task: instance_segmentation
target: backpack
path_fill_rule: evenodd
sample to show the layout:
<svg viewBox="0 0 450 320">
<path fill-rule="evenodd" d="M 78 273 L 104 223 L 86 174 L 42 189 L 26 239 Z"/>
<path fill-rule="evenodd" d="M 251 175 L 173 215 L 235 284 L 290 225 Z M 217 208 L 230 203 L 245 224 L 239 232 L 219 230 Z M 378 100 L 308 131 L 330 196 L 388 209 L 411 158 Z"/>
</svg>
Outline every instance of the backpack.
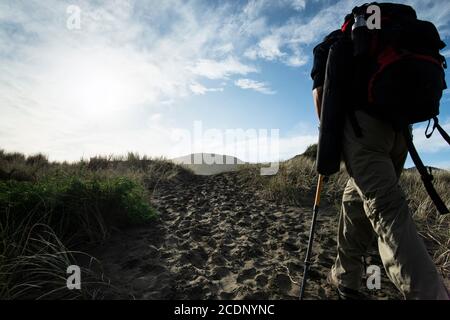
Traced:
<svg viewBox="0 0 450 320">
<path fill-rule="evenodd" d="M 440 37 L 436 28 L 431 22 L 418 20 L 414 9 L 406 5 L 376 2 L 353 8 L 352 14 L 345 23 L 342 29 L 352 28 L 354 24 L 354 16 L 362 15 L 368 20 L 367 8 L 371 5 L 377 5 L 381 12 L 381 29 L 374 29 L 370 30 L 366 27 L 353 28 L 352 34 L 355 50 L 355 58 L 359 65 L 360 71 L 355 81 L 366 84 L 364 94 L 366 111 L 378 117 L 389 121 L 399 127 L 429 120 L 439 116 L 440 101 L 444 91 L 447 87 L 445 80 L 446 59 L 438 52 L 446 46 Z"/>
<path fill-rule="evenodd" d="M 436 128 L 450 145 L 450 137 L 439 124 L 437 117 L 443 92 L 447 87 L 445 80 L 446 59 L 439 53 L 445 46 L 435 26 L 430 22 L 418 20 L 414 9 L 406 5 L 373 2 L 353 9 L 352 14 L 347 15 L 341 29 L 343 37 L 338 37 L 330 48 L 329 58 L 347 62 L 353 79 L 346 79 L 346 88 L 339 87 L 344 93 L 337 93 L 330 90 L 329 96 L 331 101 L 326 101 L 328 93 L 324 92 L 317 160 L 317 171 L 324 176 L 339 171 L 340 155 L 336 154 L 341 149 L 336 147 L 329 149 L 336 151 L 332 154 L 326 151 L 327 136 L 340 136 L 339 126 L 330 124 L 332 118 L 323 114 L 335 115 L 347 112 L 357 135 L 361 133 L 352 111 L 357 107 L 362 107 L 368 114 L 390 122 L 397 131 L 402 131 L 410 154 L 420 174 L 425 187 L 440 214 L 446 214 L 450 212 L 433 187 L 433 174 L 424 165 L 414 145 L 409 125 L 425 121 L 434 121 L 433 130 L 427 137 L 429 138 Z M 356 18 L 368 19 L 367 8 L 372 5 L 377 5 L 381 12 L 381 29 L 369 30 L 364 24 L 360 25 Z M 348 62 L 341 53 L 333 53 L 333 48 L 345 51 L 342 43 L 350 38 L 353 49 L 352 61 Z M 328 62 L 325 75 L 332 77 L 341 69 Z M 327 86 L 332 89 L 337 79 L 325 81 L 324 91 Z M 350 99 L 346 94 L 349 90 L 355 93 Z M 342 117 L 337 117 L 332 121 L 339 122 Z"/>
</svg>

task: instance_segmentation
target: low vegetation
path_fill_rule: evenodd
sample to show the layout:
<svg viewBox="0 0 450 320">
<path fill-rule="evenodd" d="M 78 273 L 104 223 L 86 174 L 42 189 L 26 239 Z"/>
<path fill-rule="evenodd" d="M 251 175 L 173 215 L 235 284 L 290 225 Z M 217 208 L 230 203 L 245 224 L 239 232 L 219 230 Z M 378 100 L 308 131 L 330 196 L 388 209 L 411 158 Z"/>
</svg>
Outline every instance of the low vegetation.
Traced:
<svg viewBox="0 0 450 320">
<path fill-rule="evenodd" d="M 151 159 L 131 153 L 123 157 L 96 157 L 75 163 L 52 163 L 43 155 L 25 156 L 19 153 L 8 153 L 0 150 L 0 299 L 95 299 L 104 297 L 104 292 L 114 289 L 102 275 L 101 264 L 85 252 L 86 245 L 94 245 L 109 238 L 114 229 L 153 222 L 158 213 L 151 206 L 150 195 L 160 184 L 176 182 L 181 179 L 193 179 L 191 171 L 163 159 Z M 315 146 L 311 146 L 305 154 L 280 164 L 280 172 L 274 176 L 259 176 L 259 165 L 242 165 L 239 177 L 249 183 L 258 184 L 264 197 L 270 200 L 305 206 L 312 201 L 317 181 L 315 166 Z M 406 194 L 420 233 L 427 243 L 434 260 L 444 277 L 450 278 L 450 216 L 439 216 L 424 188 L 416 170 L 407 170 L 403 174 L 400 182 Z M 342 192 L 349 176 L 343 167 L 340 172 L 329 178 L 323 191 L 324 204 L 339 210 Z M 77 264 L 81 266 L 84 290 L 66 290 L 67 266 Z M 450 206 L 450 173 L 446 171 L 435 172 L 435 187 L 446 203 Z"/>
<path fill-rule="evenodd" d="M 158 213 L 150 205 L 149 192 L 160 183 L 190 174 L 190 172 L 163 159 L 150 159 L 131 153 L 125 157 L 93 158 L 73 164 L 63 163 L 50 163 L 44 155 L 25 156 L 18 153 L 7 153 L 0 150 L 0 299 L 53 299 L 102 298 L 102 288 L 110 287 L 108 281 L 103 278 L 100 264 L 92 257 L 81 251 L 86 244 L 91 244 L 108 239 L 113 229 L 151 222 Z M 74 264 L 81 264 L 84 290 L 66 290 L 67 267 Z"/>
</svg>

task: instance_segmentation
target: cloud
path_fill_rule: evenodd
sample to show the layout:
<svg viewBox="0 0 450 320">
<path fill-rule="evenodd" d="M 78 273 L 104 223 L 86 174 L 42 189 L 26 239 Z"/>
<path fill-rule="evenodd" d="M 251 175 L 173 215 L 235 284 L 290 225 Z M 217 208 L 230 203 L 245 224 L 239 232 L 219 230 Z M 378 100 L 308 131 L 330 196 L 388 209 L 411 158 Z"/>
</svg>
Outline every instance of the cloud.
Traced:
<svg viewBox="0 0 450 320">
<path fill-rule="evenodd" d="M 252 90 L 265 94 L 271 95 L 277 93 L 271 89 L 268 85 L 267 83 L 255 81 L 256 80 L 246 79 L 239 79 L 235 81 L 235 85 L 245 90 Z"/>
<path fill-rule="evenodd" d="M 450 161 L 437 161 L 433 163 L 432 166 L 436 168 L 444 169 L 450 171 Z"/>
<path fill-rule="evenodd" d="M 262 58 L 271 61 L 278 59 L 286 55 L 287 54 L 280 51 L 280 38 L 275 35 L 271 35 L 263 39 L 258 43 L 257 47 L 248 49 L 244 54 L 246 56 L 252 59 Z"/>
<path fill-rule="evenodd" d="M 304 9 L 305 9 L 306 5 L 306 0 L 290 0 L 289 2 L 294 9 L 300 11 Z"/>
<path fill-rule="evenodd" d="M 219 79 L 225 79 L 234 74 L 243 75 L 258 71 L 254 67 L 248 66 L 243 64 L 233 57 L 228 57 L 227 59 L 218 61 L 219 60 L 201 59 L 196 62 L 193 67 L 189 67 L 188 70 L 192 71 L 193 74 L 207 78 L 216 80 Z"/>
<path fill-rule="evenodd" d="M 150 116 L 150 121 L 153 122 L 157 123 L 161 121 L 163 117 L 164 116 L 160 113 L 156 113 Z"/>
<path fill-rule="evenodd" d="M 20 2 L 13 4 L 0 3 L 0 61 L 3 66 L 3 82 L 25 83 L 18 78 L 27 78 L 28 89 L 35 92 L 39 90 L 52 91 L 52 87 L 43 88 L 41 84 L 63 82 L 75 72 L 78 79 L 84 78 L 88 80 L 94 75 L 111 77 L 122 83 L 115 91 L 124 91 L 131 104 L 157 104 L 161 101 L 182 98 L 189 96 L 191 84 L 203 79 L 226 80 L 235 75 L 240 76 L 259 71 L 254 67 L 246 64 L 232 53 L 237 48 L 236 42 L 247 43 L 246 35 L 236 38 L 243 23 L 243 17 L 236 15 L 230 15 L 230 9 L 225 6 L 214 9 L 200 2 L 188 2 L 164 1 L 164 5 L 153 1 L 151 5 L 133 1 L 107 1 L 96 4 L 86 1 L 78 1 L 81 12 L 81 30 L 67 30 L 66 23 L 68 2 L 61 1 L 33 2 L 26 6 Z M 6 75 L 14 75 L 15 79 L 5 79 Z M 63 81 L 58 81 L 55 76 L 61 76 Z M 13 97 L 10 91 L 7 96 Z"/>
<path fill-rule="evenodd" d="M 299 67 L 304 65 L 308 62 L 311 54 L 305 54 L 305 49 L 321 41 L 322 38 L 330 32 L 339 28 L 343 22 L 345 15 L 351 12 L 352 8 L 357 5 L 361 5 L 361 1 L 353 0 L 343 0 L 330 5 L 330 2 L 316 3 L 317 9 L 313 16 L 299 15 L 294 15 L 290 17 L 283 23 L 279 25 L 271 26 L 263 36 L 259 39 L 257 43 L 246 50 L 245 56 L 251 59 L 263 59 L 269 61 L 278 61 L 290 66 Z M 450 36 L 450 3 L 446 1 L 412 0 L 402 1 L 413 6 L 416 10 L 420 19 L 428 20 L 436 24 L 443 38 Z M 257 4 L 248 3 L 253 11 L 261 13 L 267 8 L 268 4 L 263 1 Z M 301 10 L 306 7 L 306 1 L 295 1 L 291 4 Z M 277 1 L 278 6 L 283 2 Z"/>
<path fill-rule="evenodd" d="M 250 17 L 260 16 L 262 14 L 269 12 L 275 8 L 286 8 L 293 9 L 297 11 L 301 11 L 305 9 L 306 5 L 306 0 L 250 0 L 246 5 L 243 10 L 246 15 Z"/>
<path fill-rule="evenodd" d="M 414 143 L 419 152 L 430 153 L 437 153 L 448 149 L 448 144 L 442 137 L 437 130 L 436 130 L 431 138 L 427 139 L 425 135 L 426 125 L 420 125 L 415 127 L 414 128 L 413 133 L 414 139 Z M 450 132 L 450 119 L 445 122 L 440 123 L 443 128 L 446 132 Z"/>
<path fill-rule="evenodd" d="M 0 87 L 1 129 L 0 144 L 3 148 L 25 152 L 44 152 L 58 160 L 68 159 L 77 160 L 82 153 L 86 156 L 104 152 L 109 153 L 127 150 L 141 150 L 149 154 L 164 154 L 168 142 L 160 122 L 150 116 L 157 110 L 168 108 L 178 101 L 195 95 L 221 90 L 233 76 L 259 72 L 256 68 L 242 61 L 236 52 L 248 43 L 262 21 L 257 18 L 246 21 L 241 13 L 233 14 L 228 6 L 211 6 L 202 2 L 166 1 L 162 2 L 120 1 L 76 1 L 81 10 L 81 30 L 66 29 L 67 7 L 71 1 L 50 1 L 0 2 Z M 207 88 L 201 84 L 204 79 L 219 81 L 221 88 Z"/>
<path fill-rule="evenodd" d="M 197 95 L 203 95 L 209 92 L 221 92 L 225 89 L 221 88 L 207 88 L 202 85 L 198 83 L 195 83 L 190 85 L 190 88 L 193 93 Z"/>
<path fill-rule="evenodd" d="M 305 66 L 311 56 L 311 46 L 340 25 L 344 16 L 359 1 L 345 0 L 329 5 L 331 1 L 271 0 L 214 3 L 207 1 L 134 1 L 130 0 L 90 1 L 29 0 L 29 1 L 0 1 L 0 144 L 2 148 L 27 152 L 45 152 L 55 159 L 78 159 L 80 154 L 89 155 L 135 150 L 152 155 L 164 155 L 170 142 L 164 137 L 169 133 L 165 127 L 172 123 L 169 119 L 152 115 L 164 113 L 191 96 L 223 91 L 227 84 L 232 83 L 241 88 L 267 94 L 275 93 L 267 83 L 248 79 L 255 74 L 264 72 L 262 60 L 297 67 Z M 436 23 L 444 36 L 449 30 L 450 4 L 446 1 L 413 0 L 407 2 L 413 3 L 422 18 L 427 18 Z M 77 4 L 81 9 L 81 30 L 66 29 L 67 5 Z M 432 143 L 439 149 L 441 144 Z"/>
<path fill-rule="evenodd" d="M 330 32 L 340 27 L 346 13 L 350 12 L 356 1 L 342 1 L 330 6 L 326 6 L 318 11 L 313 17 L 306 17 L 302 15 L 294 15 L 289 18 L 282 24 L 277 26 L 273 26 L 264 37 L 259 40 L 257 44 L 247 49 L 245 56 L 251 59 L 263 59 L 269 61 L 279 61 L 289 66 L 300 67 L 306 64 L 309 60 L 309 54 L 305 54 L 305 48 L 310 45 L 319 42 L 321 38 Z M 297 5 L 301 6 L 301 1 Z"/>
</svg>

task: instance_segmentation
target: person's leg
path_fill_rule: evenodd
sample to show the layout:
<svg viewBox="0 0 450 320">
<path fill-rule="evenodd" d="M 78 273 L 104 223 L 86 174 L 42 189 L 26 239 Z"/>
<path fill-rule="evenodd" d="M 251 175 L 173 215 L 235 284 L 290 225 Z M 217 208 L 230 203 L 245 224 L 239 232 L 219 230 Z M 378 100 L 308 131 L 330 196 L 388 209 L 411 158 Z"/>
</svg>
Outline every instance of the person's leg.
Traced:
<svg viewBox="0 0 450 320">
<path fill-rule="evenodd" d="M 356 291 L 360 289 L 363 271 L 362 257 L 367 253 L 368 248 L 374 239 L 374 232 L 371 224 L 364 211 L 363 202 L 356 189 L 353 179 L 351 177 L 347 183 L 342 200 L 337 241 L 337 254 L 336 261 L 331 271 L 332 282 L 336 284 Z"/>
<path fill-rule="evenodd" d="M 350 176 L 354 179 L 356 188 L 364 203 L 364 209 L 378 237 L 380 255 L 389 278 L 403 294 L 408 299 L 449 299 L 442 281 L 429 255 L 423 242 L 418 235 L 414 222 L 409 211 L 405 195 L 398 184 L 398 163 L 394 164 L 392 156 L 399 138 L 389 124 L 380 121 L 362 112 L 356 112 L 357 120 L 363 131 L 363 137 L 356 137 L 351 127 L 346 125 L 344 136 L 344 156 Z"/>
<path fill-rule="evenodd" d="M 407 145 L 402 133 L 395 133 L 393 148 L 390 153 L 390 156 L 392 160 L 397 177 L 399 179 L 401 174 L 403 171 L 405 163 L 407 158 L 408 152 Z"/>
</svg>

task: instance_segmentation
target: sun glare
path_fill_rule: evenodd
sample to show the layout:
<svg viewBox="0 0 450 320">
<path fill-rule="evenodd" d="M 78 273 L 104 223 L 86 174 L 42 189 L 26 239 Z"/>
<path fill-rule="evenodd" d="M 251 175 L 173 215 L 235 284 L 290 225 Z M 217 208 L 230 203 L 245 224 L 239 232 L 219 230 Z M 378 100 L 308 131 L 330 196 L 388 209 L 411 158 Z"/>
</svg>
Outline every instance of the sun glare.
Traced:
<svg viewBox="0 0 450 320">
<path fill-rule="evenodd" d="M 125 108 L 135 93 L 133 83 L 127 73 L 121 66 L 120 61 L 114 61 L 115 59 L 106 55 L 97 54 L 93 55 L 85 54 L 71 55 L 62 61 L 63 67 L 57 65 L 53 69 L 53 73 L 51 77 L 57 88 L 53 93 L 55 100 L 58 105 L 69 108 L 86 117 L 96 118 L 116 114 Z"/>
</svg>

